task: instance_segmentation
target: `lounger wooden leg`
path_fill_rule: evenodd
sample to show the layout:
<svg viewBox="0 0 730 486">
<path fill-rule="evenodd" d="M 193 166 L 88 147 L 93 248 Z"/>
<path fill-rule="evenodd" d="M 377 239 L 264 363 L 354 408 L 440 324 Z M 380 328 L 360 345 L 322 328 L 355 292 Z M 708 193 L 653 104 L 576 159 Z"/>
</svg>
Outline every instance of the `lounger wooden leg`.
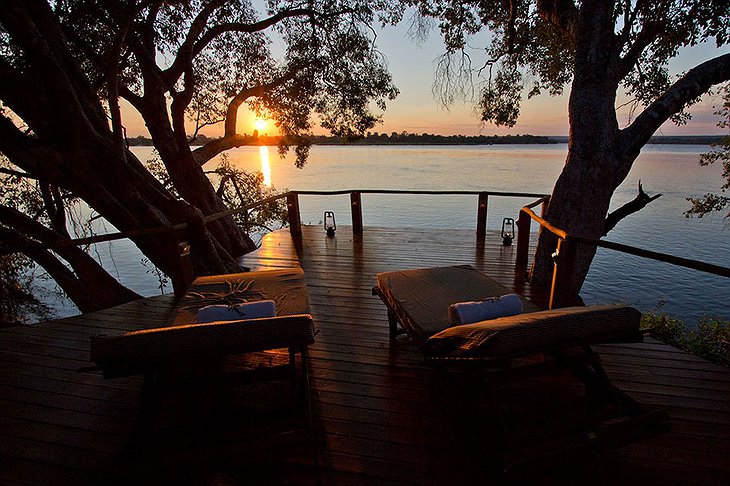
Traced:
<svg viewBox="0 0 730 486">
<path fill-rule="evenodd" d="M 621 413 L 628 414 L 634 413 L 632 400 L 623 399 L 627 396 L 621 392 L 611 383 L 610 379 L 605 371 L 597 354 L 593 352 L 589 346 L 585 346 L 586 352 L 590 352 L 589 357 L 591 365 L 594 371 L 597 384 Z"/>
<path fill-rule="evenodd" d="M 305 426 L 309 433 L 313 430 L 311 396 L 309 372 L 309 362 L 308 347 L 303 345 L 301 352 L 302 360 L 302 397 L 304 412 Z"/>
<path fill-rule="evenodd" d="M 394 341 L 399 333 L 398 328 L 398 320 L 396 314 L 391 310 L 389 308 L 387 312 L 390 332 L 390 341 Z"/>
<path fill-rule="evenodd" d="M 297 349 L 293 347 L 288 348 L 289 356 L 289 365 L 290 375 L 293 386 L 296 386 L 296 355 Z"/>
</svg>

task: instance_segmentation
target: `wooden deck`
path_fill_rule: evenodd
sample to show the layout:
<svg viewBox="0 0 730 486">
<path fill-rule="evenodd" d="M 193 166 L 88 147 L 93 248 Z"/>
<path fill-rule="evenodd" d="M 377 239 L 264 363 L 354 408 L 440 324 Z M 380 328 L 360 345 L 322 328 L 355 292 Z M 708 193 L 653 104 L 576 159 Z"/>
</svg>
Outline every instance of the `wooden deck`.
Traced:
<svg viewBox="0 0 730 486">
<path fill-rule="evenodd" d="M 301 266 L 305 272 L 319 334 L 310 354 L 315 434 L 280 434 L 277 412 L 286 415 L 286 405 L 274 410 L 255 405 L 257 401 L 287 405 L 290 390 L 286 379 L 250 384 L 235 382 L 222 398 L 205 383 L 182 392 L 172 389 L 164 412 L 166 422 L 147 443 L 133 434 L 141 381 L 138 377 L 104 381 L 98 372 L 78 371 L 88 365 L 89 335 L 153 327 L 165 320 L 173 305 L 170 296 L 145 299 L 109 310 L 32 326 L 0 330 L 0 484 L 264 484 L 494 484 L 503 480 L 489 468 L 493 439 L 482 406 L 485 388 L 477 377 L 439 372 L 427 366 L 413 346 L 404 340 L 390 346 L 385 308 L 371 293 L 376 273 L 405 268 L 468 263 L 512 287 L 513 248 L 502 248 L 496 235 L 489 235 L 485 246 L 477 249 L 472 231 L 367 229 L 362 238 L 353 238 L 347 228 L 340 228 L 335 239 L 327 239 L 320 227 L 305 227 L 302 241 L 295 245 L 286 230 L 267 235 L 261 249 L 245 258 L 244 263 L 253 269 Z M 730 484 L 730 371 L 651 340 L 641 344 L 599 346 L 599 350 L 613 382 L 643 404 L 666 409 L 672 418 L 672 432 L 591 457 L 562 458 L 523 471 L 530 479 L 553 484 Z M 532 402 L 575 394 L 574 388 L 560 381 L 539 380 L 505 392 L 502 406 L 517 410 Z M 279 362 L 279 354 L 257 356 L 258 363 Z M 244 414 L 230 411 L 230 404 L 240 404 Z M 231 367 L 251 365 L 233 360 Z"/>
</svg>

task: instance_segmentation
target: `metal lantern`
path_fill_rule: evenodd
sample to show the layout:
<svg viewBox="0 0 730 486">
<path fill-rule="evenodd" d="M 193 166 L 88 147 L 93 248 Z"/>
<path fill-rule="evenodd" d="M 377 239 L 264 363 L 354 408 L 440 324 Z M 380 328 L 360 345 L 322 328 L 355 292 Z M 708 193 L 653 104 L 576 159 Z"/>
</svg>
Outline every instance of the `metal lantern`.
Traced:
<svg viewBox="0 0 730 486">
<path fill-rule="evenodd" d="M 510 218 L 504 218 L 502 224 L 501 236 L 502 238 L 502 243 L 505 247 L 511 245 L 513 240 L 515 236 L 515 223 L 514 219 Z"/>
<path fill-rule="evenodd" d="M 325 211 L 323 221 L 324 228 L 328 237 L 334 237 L 336 229 L 335 215 L 333 211 Z"/>
</svg>

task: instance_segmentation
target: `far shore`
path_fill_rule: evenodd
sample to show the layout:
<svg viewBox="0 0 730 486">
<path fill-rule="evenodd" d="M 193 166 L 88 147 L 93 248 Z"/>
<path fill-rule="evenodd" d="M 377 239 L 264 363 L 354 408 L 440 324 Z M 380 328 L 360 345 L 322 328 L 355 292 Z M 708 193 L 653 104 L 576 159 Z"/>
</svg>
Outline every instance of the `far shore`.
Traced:
<svg viewBox="0 0 730 486">
<path fill-rule="evenodd" d="M 350 139 L 330 136 L 310 136 L 309 141 L 314 145 L 353 145 L 357 146 L 368 145 L 476 145 L 543 144 L 559 144 L 568 142 L 568 136 L 506 135 L 502 136 L 492 135 L 480 135 L 476 136 L 456 135 L 413 134 L 405 132 L 388 134 L 373 132 L 365 136 Z M 709 145 L 721 143 L 727 136 L 721 135 L 691 135 L 687 136 L 653 136 L 648 144 L 685 145 Z M 280 142 L 281 136 L 256 135 L 250 136 L 251 145 L 263 145 L 274 146 Z M 149 137 L 137 136 L 128 139 L 128 146 L 152 146 L 153 142 Z M 191 140 L 192 145 L 202 145 L 216 139 L 203 135 L 198 135 L 195 140 Z"/>
</svg>

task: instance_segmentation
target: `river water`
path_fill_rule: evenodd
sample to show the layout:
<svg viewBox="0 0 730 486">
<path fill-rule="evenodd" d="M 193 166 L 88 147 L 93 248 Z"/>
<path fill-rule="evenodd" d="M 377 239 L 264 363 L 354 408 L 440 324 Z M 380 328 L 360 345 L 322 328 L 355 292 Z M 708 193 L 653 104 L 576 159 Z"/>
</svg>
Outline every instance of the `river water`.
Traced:
<svg viewBox="0 0 730 486">
<path fill-rule="evenodd" d="M 262 171 L 262 162 L 268 159 L 271 182 L 279 190 L 319 190 L 374 189 L 494 191 L 541 193 L 549 194 L 564 162 L 567 151 L 566 144 L 543 145 L 447 146 L 313 146 L 308 164 L 302 170 L 294 167 L 293 158 L 280 159 L 275 148 L 270 148 L 268 158 L 259 147 L 245 147 L 228 152 L 229 161 L 248 171 Z M 689 206 L 684 198 L 718 191 L 722 183 L 721 167 L 699 167 L 698 154 L 709 147 L 692 145 L 650 145 L 645 147 L 626 180 L 616 191 L 612 203 L 613 209 L 635 198 L 639 179 L 649 194 L 662 193 L 661 197 L 642 210 L 619 223 L 606 239 L 639 247 L 730 267 L 730 230 L 721 215 L 702 219 L 686 219 L 682 213 Z M 707 314 L 730 318 L 730 279 L 705 274 L 600 248 L 581 294 L 587 303 L 628 302 L 644 310 L 661 309 L 691 322 Z M 366 195 L 362 196 L 364 225 L 393 227 L 475 228 L 476 196 Z M 122 282 L 145 296 L 159 294 L 159 282 L 150 269 L 141 263 L 143 257 L 129 242 L 115 245 L 110 255 L 108 243 L 95 249 L 95 253 Z M 300 196 L 302 222 L 319 224 L 324 210 L 334 210 L 339 225 L 349 225 L 349 196 Z M 487 229 L 500 229 L 503 217 L 517 218 L 519 208 L 532 200 L 521 198 L 490 197 Z M 56 304 L 60 315 L 70 315 L 78 312 L 68 302 Z M 144 161 L 151 153 L 151 147 L 134 147 L 134 151 Z"/>
</svg>

